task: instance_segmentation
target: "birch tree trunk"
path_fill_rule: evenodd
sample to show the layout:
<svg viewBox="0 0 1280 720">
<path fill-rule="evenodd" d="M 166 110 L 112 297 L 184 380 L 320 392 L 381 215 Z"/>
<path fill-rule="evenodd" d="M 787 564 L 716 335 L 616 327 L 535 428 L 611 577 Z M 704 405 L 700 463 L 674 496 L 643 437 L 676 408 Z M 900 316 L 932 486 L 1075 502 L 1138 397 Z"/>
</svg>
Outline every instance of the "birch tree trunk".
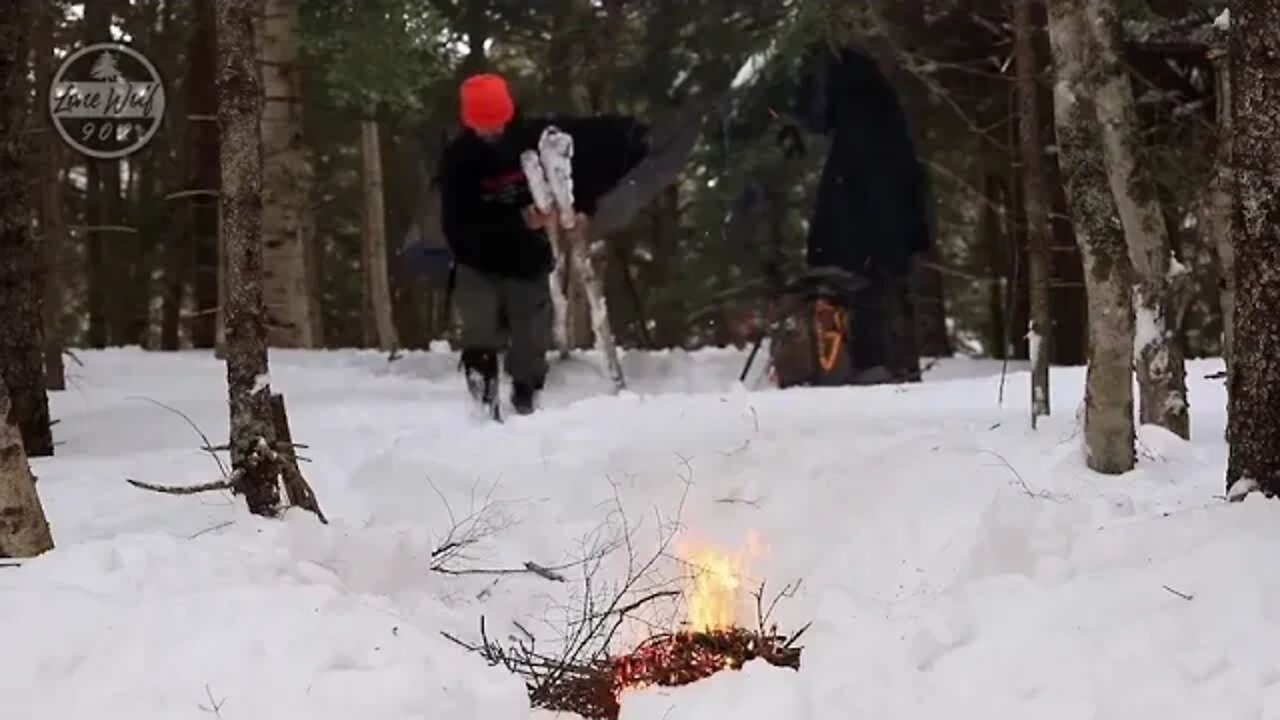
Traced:
<svg viewBox="0 0 1280 720">
<path fill-rule="evenodd" d="M 1236 289 L 1235 330 L 1229 401 L 1230 444 L 1226 483 L 1228 496 L 1239 499 L 1256 488 L 1270 495 L 1280 492 L 1280 0 L 1256 0 L 1233 4 L 1229 39 L 1232 88 L 1234 193 L 1232 239 L 1236 256 Z"/>
<path fill-rule="evenodd" d="M 10 421 L 12 408 L 6 386 L 0 381 L 0 558 L 22 558 L 33 557 L 53 548 L 54 544 L 42 505 L 39 499 L 20 432 L 16 425 Z M 10 13 L 0 9 L 0 24 L 8 22 Z M 4 29 L 0 27 L 0 37 L 4 36 Z"/>
<path fill-rule="evenodd" d="M 278 465 L 273 460 L 275 438 L 272 425 L 265 315 L 262 287 L 263 263 L 262 230 L 262 150 L 260 128 L 262 97 L 254 54 L 253 23 L 256 0 L 221 0 L 216 4 L 218 58 L 217 80 L 221 178 L 220 234 L 227 259 L 227 293 L 225 309 L 227 383 L 229 393 L 231 454 L 233 492 L 244 495 L 251 514 L 274 517 L 282 510 Z"/>
<path fill-rule="evenodd" d="M 587 299 L 589 315 L 596 348 L 600 350 L 604 358 L 609 376 L 616 393 L 625 389 L 625 380 L 617 350 L 616 340 L 609 321 L 608 308 L 602 277 L 598 274 L 587 239 L 587 226 L 589 221 L 581 215 L 573 228 L 559 230 L 567 238 L 573 270 Z"/>
<path fill-rule="evenodd" d="M 41 134 L 41 155 L 44 160 L 41 170 L 40 190 L 40 239 L 43 285 L 44 368 L 47 390 L 65 390 L 65 370 L 62 356 L 64 347 L 62 323 L 63 311 L 62 257 L 66 233 L 61 175 L 63 153 L 60 139 L 51 128 Z M 48 92 L 52 77 L 54 11 L 57 6 L 51 3 L 40 3 L 36 11 L 33 38 L 35 49 L 35 79 L 38 93 L 37 108 L 48 108 Z"/>
<path fill-rule="evenodd" d="M 569 302 L 570 284 L 570 260 L 558 228 L 553 225 L 548 230 L 548 236 L 554 255 L 555 265 L 549 279 L 553 311 L 553 341 L 562 359 L 566 359 L 571 355 Z"/>
<path fill-rule="evenodd" d="M 263 180 L 264 296 L 267 310 L 268 342 L 270 346 L 307 348 L 316 346 L 313 295 L 310 291 L 307 246 L 314 242 L 312 223 L 308 221 L 312 175 L 302 136 L 302 87 L 299 62 L 298 20 L 298 0 L 265 0 L 260 42 L 262 80 L 265 93 L 261 129 L 263 140 Z"/>
<path fill-rule="evenodd" d="M 399 343 L 393 317 L 387 258 L 383 181 L 379 126 L 377 120 L 361 121 L 361 146 L 363 185 L 363 240 L 365 265 L 363 273 L 378 346 L 381 350 L 390 351 L 396 349 Z"/>
<path fill-rule="evenodd" d="M 1096 90 L 1094 54 L 1089 51 L 1090 35 L 1085 7 L 1076 0 L 1051 0 L 1049 4 L 1049 32 L 1055 69 L 1055 116 L 1060 162 L 1066 182 L 1066 192 L 1084 264 L 1089 316 L 1089 352 L 1084 413 L 1084 434 L 1088 467 L 1100 473 L 1119 474 L 1134 468 L 1135 460 L 1132 376 L 1134 319 L 1131 290 L 1131 271 L 1123 229 L 1108 184 L 1108 178 L 1101 151 L 1102 137 L 1093 100 Z"/>
<path fill-rule="evenodd" d="M 6 384 L 11 407 L 7 401 L 3 422 L 17 422 L 27 456 L 53 456 L 53 446 L 44 374 L 41 304 L 39 294 L 39 250 L 30 228 L 26 134 L 28 100 L 26 95 L 29 16 L 26 4 L 0 3 L 0 384 Z"/>
<path fill-rule="evenodd" d="M 1141 423 L 1159 425 L 1187 440 L 1191 433 L 1185 375 L 1184 353 L 1179 338 L 1184 293 L 1179 290 L 1186 269 L 1176 261 L 1151 174 L 1141 159 L 1140 132 L 1130 78 L 1122 61 L 1123 31 L 1116 0 L 1089 0 L 1084 4 L 1096 54 L 1090 65 L 1096 68 L 1098 79 L 1095 105 L 1102 134 L 1102 144 L 1109 182 L 1122 221 L 1135 281 L 1133 303 L 1136 315 L 1134 349 L 1140 396 L 1139 415 Z"/>
<path fill-rule="evenodd" d="M 1051 338 L 1053 325 L 1050 300 L 1051 259 L 1049 247 L 1049 203 L 1045 182 L 1036 79 L 1037 66 L 1034 44 L 1035 25 L 1033 20 L 1031 0 L 1014 1 L 1016 86 L 1018 101 L 1020 148 L 1028 238 L 1030 323 L 1028 329 L 1029 354 L 1032 361 L 1031 386 L 1031 426 L 1035 429 L 1039 417 L 1049 415 L 1051 411 L 1049 367 Z"/>
</svg>

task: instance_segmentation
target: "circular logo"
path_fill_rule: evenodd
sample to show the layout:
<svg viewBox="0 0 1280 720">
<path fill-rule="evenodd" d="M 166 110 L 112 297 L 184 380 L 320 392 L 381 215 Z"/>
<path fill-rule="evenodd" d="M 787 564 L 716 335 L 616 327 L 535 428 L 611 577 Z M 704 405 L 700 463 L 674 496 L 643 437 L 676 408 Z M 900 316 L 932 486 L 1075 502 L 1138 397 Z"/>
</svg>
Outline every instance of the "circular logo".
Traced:
<svg viewBox="0 0 1280 720">
<path fill-rule="evenodd" d="M 114 159 L 128 156 L 146 145 L 162 125 L 165 106 L 165 92 L 160 75 L 148 59 L 128 46 L 116 43 L 97 43 L 80 49 L 65 59 L 52 79 L 49 91 L 49 110 L 52 121 L 59 134 L 71 147 L 88 156 L 103 159 Z"/>
</svg>

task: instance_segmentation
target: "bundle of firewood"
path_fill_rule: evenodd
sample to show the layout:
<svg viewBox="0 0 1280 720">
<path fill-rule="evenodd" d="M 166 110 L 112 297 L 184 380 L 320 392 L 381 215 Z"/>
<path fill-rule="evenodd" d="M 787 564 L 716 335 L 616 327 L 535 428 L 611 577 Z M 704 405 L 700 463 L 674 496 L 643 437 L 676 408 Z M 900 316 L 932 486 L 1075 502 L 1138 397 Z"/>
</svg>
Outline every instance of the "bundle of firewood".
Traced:
<svg viewBox="0 0 1280 720">
<path fill-rule="evenodd" d="M 582 663 L 566 662 L 534 654 L 525 649 L 505 649 L 486 639 L 480 646 L 465 646 L 479 653 L 492 663 L 502 665 L 524 678 L 532 707 L 576 714 L 594 720 L 616 720 L 620 712 L 619 697 L 627 690 L 655 686 L 675 686 L 686 685 L 728 669 L 736 670 L 752 660 L 762 659 L 775 666 L 799 669 L 802 648 L 794 645 L 805 628 L 789 637 L 738 628 L 727 628 L 718 630 L 664 634 L 649 638 L 628 654 Z"/>
</svg>

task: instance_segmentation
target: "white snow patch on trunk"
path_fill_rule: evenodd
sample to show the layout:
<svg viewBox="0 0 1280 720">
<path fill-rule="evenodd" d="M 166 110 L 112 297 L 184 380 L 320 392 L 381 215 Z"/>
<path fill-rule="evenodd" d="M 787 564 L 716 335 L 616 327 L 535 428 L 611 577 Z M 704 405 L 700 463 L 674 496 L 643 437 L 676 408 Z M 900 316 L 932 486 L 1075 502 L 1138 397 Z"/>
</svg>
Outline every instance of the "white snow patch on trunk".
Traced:
<svg viewBox="0 0 1280 720">
<path fill-rule="evenodd" d="M 755 83 L 776 52 L 776 42 L 772 42 L 766 50 L 752 54 L 739 69 L 731 84 L 731 88 L 735 90 Z"/>
</svg>

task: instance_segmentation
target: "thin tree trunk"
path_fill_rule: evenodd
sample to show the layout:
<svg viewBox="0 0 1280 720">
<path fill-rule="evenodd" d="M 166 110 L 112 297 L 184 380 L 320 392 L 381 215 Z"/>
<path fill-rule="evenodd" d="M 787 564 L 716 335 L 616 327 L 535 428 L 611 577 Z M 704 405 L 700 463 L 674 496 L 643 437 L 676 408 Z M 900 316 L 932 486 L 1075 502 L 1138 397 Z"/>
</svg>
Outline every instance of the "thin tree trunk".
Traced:
<svg viewBox="0 0 1280 720">
<path fill-rule="evenodd" d="M 1088 467 L 1100 473 L 1119 474 L 1132 469 L 1136 462 L 1132 378 L 1134 319 L 1131 290 L 1131 272 L 1125 239 L 1100 151 L 1101 131 L 1093 104 L 1097 88 L 1091 65 L 1096 59 L 1089 50 L 1090 36 L 1085 8 L 1075 0 L 1051 0 L 1048 24 L 1056 72 L 1055 95 L 1055 118 L 1062 171 L 1067 180 L 1066 189 L 1085 269 L 1089 312 L 1089 361 L 1086 384 L 1084 431 Z"/>
<path fill-rule="evenodd" d="M 54 544 L 44 511 L 36 490 L 35 479 L 31 472 L 20 431 L 10 419 L 12 409 L 8 392 L 4 383 L 0 381 L 0 558 L 24 558 L 33 557 L 52 549 Z M 0 7 L 0 24 L 11 22 L 13 14 Z M 0 27 L 0 43 L 7 33 L 4 28 Z"/>
<path fill-rule="evenodd" d="M 41 257 L 43 265 L 43 316 L 45 381 L 48 390 L 62 390 L 66 388 L 63 358 L 63 308 L 62 261 L 66 230 L 61 172 L 63 154 L 60 140 L 51 128 L 46 127 L 41 136 L 41 154 L 44 159 L 42 167 L 40 201 Z M 35 79 L 38 92 L 37 108 L 47 107 L 49 89 L 52 77 L 53 39 L 56 4 L 41 1 L 35 14 L 35 30 L 33 36 L 35 48 Z"/>
<path fill-rule="evenodd" d="M 1225 49 L 1215 48 L 1210 54 L 1215 76 L 1217 126 L 1216 131 L 1216 144 L 1211 177 L 1206 190 L 1202 213 L 1202 225 L 1207 239 L 1215 251 L 1218 266 L 1220 305 L 1223 328 L 1221 353 L 1229 375 L 1232 365 L 1234 338 L 1235 282 L 1234 250 L 1232 245 L 1231 222 L 1233 203 L 1232 139 L 1233 135 L 1231 75 L 1229 56 Z"/>
<path fill-rule="evenodd" d="M 256 0 L 221 0 L 217 3 L 218 61 L 217 81 L 221 171 L 220 232 L 227 253 L 228 289 L 225 317 L 227 381 L 229 396 L 233 491 L 244 496 L 252 514 L 274 517 L 282 510 L 278 462 L 275 453 L 262 281 L 263 269 L 262 226 L 262 153 L 260 127 L 262 100 L 254 54 L 253 25 Z"/>
<path fill-rule="evenodd" d="M 190 326 L 191 343 L 194 347 L 204 349 L 214 348 L 218 341 L 221 310 L 219 216 L 217 194 L 219 187 L 219 136 L 217 118 L 218 105 L 215 84 L 217 49 L 217 32 L 214 0 L 195 0 L 193 29 L 187 54 L 188 62 L 186 83 L 187 107 L 188 191 L 192 192 L 189 201 L 189 227 L 193 269 L 193 290 L 195 313 Z"/>
<path fill-rule="evenodd" d="M 362 120 L 361 125 L 361 150 L 363 173 L 363 227 L 362 240 L 365 260 L 364 275 L 378 348 L 388 351 L 396 349 L 399 343 L 393 317 L 387 258 L 383 181 L 379 125 L 376 120 Z"/>
<path fill-rule="evenodd" d="M 1226 480 L 1228 496 L 1237 499 L 1257 488 L 1270 496 L 1280 492 L 1280 168 L 1276 165 L 1280 154 L 1280 0 L 1257 0 L 1233 5 L 1229 40 L 1232 89 L 1234 193 L 1232 239 L 1236 255 L 1235 273 L 1236 285 L 1235 330 L 1229 400 L 1230 445 Z"/>
<path fill-rule="evenodd" d="M 1182 308 L 1181 273 L 1170 272 L 1176 262 L 1151 173 L 1142 160 L 1137 116 L 1131 83 L 1120 54 L 1124 36 L 1116 0 L 1089 0 L 1086 4 L 1087 22 L 1093 33 L 1094 61 L 1099 80 L 1095 106 L 1102 134 L 1104 156 L 1111 188 L 1125 232 L 1126 241 L 1137 284 L 1133 299 L 1136 315 L 1135 360 L 1140 393 L 1139 414 L 1142 423 L 1158 425 L 1184 438 L 1190 438 L 1190 424 L 1185 375 L 1184 353 L 1180 340 Z"/>
<path fill-rule="evenodd" d="M 0 383 L 5 384 L 12 406 L 7 402 L 1 422 L 17 422 L 27 456 L 52 456 L 53 446 L 44 374 L 42 320 L 38 272 L 41 266 L 37 242 L 31 233 L 27 159 L 29 155 L 27 140 L 27 57 L 30 17 L 25 4 L 0 3 Z"/>
<path fill-rule="evenodd" d="M 263 222 L 265 274 L 264 293 L 268 315 L 268 344 L 281 347 L 314 347 L 316 343 L 308 268 L 308 247 L 314 240 L 306 234 L 314 230 L 314 225 L 306 219 L 311 211 L 310 203 L 311 171 L 306 149 L 302 141 L 302 87 L 299 62 L 298 22 L 298 0 L 266 0 L 260 41 L 262 56 L 261 70 L 265 95 L 262 125 L 264 152 L 264 203 Z"/>
<path fill-rule="evenodd" d="M 988 355 L 997 359 L 1006 359 L 1009 353 L 1007 313 L 1008 278 L 1007 261 L 1004 250 L 1009 244 L 1005 227 L 1002 223 L 1000 209 L 1004 201 L 1003 179 L 992 170 L 989 151 L 984 151 L 979 161 L 983 197 L 977 227 L 978 241 L 985 247 L 987 258 L 987 273 L 990 280 L 987 286 L 988 323 L 987 332 Z"/>
<path fill-rule="evenodd" d="M 1037 102 L 1036 76 L 1038 69 L 1033 41 L 1036 28 L 1033 21 L 1031 0 L 1014 1 L 1015 56 L 1023 194 L 1027 222 L 1031 321 L 1028 328 L 1029 353 L 1032 362 L 1031 383 L 1031 426 L 1035 429 L 1038 417 L 1050 415 L 1051 409 L 1050 382 L 1049 374 L 1050 346 L 1053 325 L 1050 301 L 1050 268 L 1048 200 L 1045 188 L 1042 158 L 1043 144 L 1040 134 L 1040 118 Z"/>
</svg>

